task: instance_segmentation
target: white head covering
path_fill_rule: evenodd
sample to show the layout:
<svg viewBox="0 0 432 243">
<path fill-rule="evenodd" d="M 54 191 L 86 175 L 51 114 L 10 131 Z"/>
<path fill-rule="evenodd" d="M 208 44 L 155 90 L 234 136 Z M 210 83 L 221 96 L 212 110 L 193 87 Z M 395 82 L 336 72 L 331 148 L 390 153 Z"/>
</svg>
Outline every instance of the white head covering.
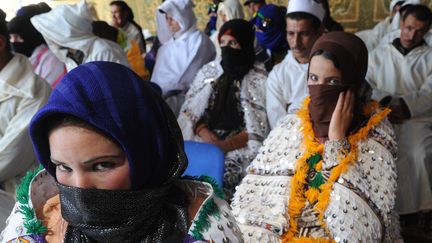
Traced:
<svg viewBox="0 0 432 243">
<path fill-rule="evenodd" d="M 160 86 L 164 95 L 169 91 L 176 90 L 184 90 L 188 89 L 193 78 L 189 77 L 189 68 L 193 62 L 200 64 L 199 68 L 213 58 L 215 53 L 214 48 L 208 37 L 197 29 L 196 24 L 196 19 L 193 10 L 193 3 L 189 0 L 167 0 L 159 6 L 157 14 L 158 27 L 157 31 L 158 37 L 162 44 L 157 53 L 156 61 L 151 80 Z M 170 15 L 174 20 L 178 22 L 180 26 L 180 30 L 175 33 L 171 32 L 168 28 L 164 13 Z M 194 76 L 198 70 L 192 70 Z"/>
<path fill-rule="evenodd" d="M 400 12 L 397 12 L 393 18 L 391 23 L 392 27 L 391 29 L 394 30 L 396 30 L 400 28 L 400 21 L 401 19 Z M 420 4 L 420 0 L 406 0 L 401 6 L 401 8 L 407 5 L 415 5 Z"/>
<path fill-rule="evenodd" d="M 192 32 L 198 29 L 196 25 L 197 20 L 193 11 L 193 3 L 189 0 L 167 0 L 161 4 L 158 8 L 157 14 L 157 34 L 160 41 L 164 43 L 173 37 L 180 38 L 184 33 L 188 32 Z M 170 15 L 175 21 L 179 23 L 180 29 L 178 32 L 174 33 L 169 30 L 165 17 L 165 13 L 166 14 Z"/>
<path fill-rule="evenodd" d="M 389 7 L 389 13 L 391 14 L 393 10 L 393 9 L 396 5 L 398 2 L 404 2 L 404 0 L 391 0 Z"/>
<path fill-rule="evenodd" d="M 120 63 L 126 66 L 130 66 L 128 62 L 125 54 L 119 45 L 111 41 L 100 38 L 94 35 L 92 31 L 92 17 L 87 4 L 84 0 L 72 5 L 66 4 L 60 5 L 46 13 L 34 16 L 31 20 L 34 27 L 42 34 L 50 49 L 60 60 L 66 64 L 68 71 L 78 65 L 71 59 L 67 57 L 67 49 L 61 48 L 64 47 L 82 51 L 84 55 L 83 63 L 94 61 L 108 61 Z"/>
<path fill-rule="evenodd" d="M 408 5 L 414 5 L 421 4 L 421 1 L 419 0 L 407 0 L 400 6 L 402 7 Z"/>
<path fill-rule="evenodd" d="M 319 3 L 313 0 L 290 0 L 288 4 L 287 13 L 288 14 L 295 12 L 303 12 L 308 13 L 316 17 L 322 22 L 324 18 L 325 14 L 325 11 L 321 3 Z"/>
<path fill-rule="evenodd" d="M 53 41 L 58 45 L 69 47 L 68 44 L 72 42 L 79 41 L 85 38 L 90 38 L 94 37 L 92 30 L 92 18 L 90 14 L 88 6 L 85 1 L 82 1 L 77 4 L 70 5 L 66 4 L 60 5 L 48 12 L 40 15 L 37 15 L 31 19 L 31 21 L 38 31 L 42 33 L 45 38 Z"/>
<path fill-rule="evenodd" d="M 221 20 L 220 16 L 222 13 L 226 15 L 226 20 L 228 21 L 234 19 L 244 19 L 244 15 L 243 8 L 239 0 L 226 0 L 224 1 L 219 3 L 218 8 L 218 16 L 216 25 L 217 29 L 221 29 L 220 28 L 223 24 L 222 20 Z"/>
</svg>

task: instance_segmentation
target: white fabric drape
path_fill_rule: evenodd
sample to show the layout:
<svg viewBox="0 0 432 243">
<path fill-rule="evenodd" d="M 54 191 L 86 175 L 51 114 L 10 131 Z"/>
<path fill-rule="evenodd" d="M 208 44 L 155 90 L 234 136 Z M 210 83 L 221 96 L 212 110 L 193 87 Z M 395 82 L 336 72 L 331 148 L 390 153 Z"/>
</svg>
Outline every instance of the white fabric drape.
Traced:
<svg viewBox="0 0 432 243">
<path fill-rule="evenodd" d="M 219 30 L 221 26 L 222 26 L 224 22 L 222 20 L 220 16 L 223 14 L 225 15 L 227 21 L 234 19 L 244 19 L 245 15 L 244 14 L 243 7 L 240 2 L 239 0 L 226 0 L 224 1 L 219 3 L 218 8 L 218 16 L 216 24 L 216 28 Z"/>
<path fill-rule="evenodd" d="M 49 84 L 38 76 L 34 74 L 32 66 L 26 57 L 16 53 L 10 62 L 0 71 L 0 167 L 0 183 L 1 183 L 23 173 L 33 165 L 35 165 L 36 159 L 28 132 L 28 126 L 31 119 L 40 107 L 46 102 L 51 91 Z"/>
<path fill-rule="evenodd" d="M 240 0 L 226 0 L 224 1 L 219 3 L 217 13 L 218 13 L 216 25 L 216 30 L 210 37 L 210 38 L 214 45 L 216 50 L 216 55 L 218 59 L 221 55 L 221 50 L 219 46 L 218 36 L 219 34 L 219 30 L 224 23 L 222 20 L 221 15 L 225 15 L 226 21 L 229 21 L 235 19 L 244 19 L 245 15 L 244 17 L 243 7 L 239 1 Z"/>
<path fill-rule="evenodd" d="M 411 118 L 403 123 L 394 126 L 398 144 L 398 159 L 396 163 L 399 175 L 398 180 L 397 210 L 401 214 L 413 213 L 422 210 L 432 209 L 432 196 L 430 176 L 428 170 L 431 162 L 432 140 L 432 68 L 429 61 L 432 60 L 432 48 L 427 45 L 424 45 L 413 50 L 404 57 L 391 43 L 377 47 L 369 56 L 369 65 L 367 79 L 374 90 L 373 94 L 373 98 L 379 100 L 386 96 L 390 96 L 403 99 L 407 105 L 411 114 Z"/>
<path fill-rule="evenodd" d="M 273 129 L 276 125 L 279 119 L 280 119 L 288 114 L 292 114 L 301 107 L 303 100 L 308 95 L 307 80 L 307 68 L 308 64 L 300 64 L 294 57 L 290 50 L 283 61 L 275 66 L 269 75 L 266 84 L 266 110 L 267 110 L 270 127 Z"/>
<path fill-rule="evenodd" d="M 151 80 L 160 86 L 164 95 L 173 90 L 187 90 L 193 80 L 194 76 L 201 67 L 212 60 L 215 56 L 215 51 L 214 47 L 207 36 L 198 30 L 196 24 L 196 18 L 193 12 L 193 3 L 189 0 L 167 0 L 159 6 L 157 14 L 157 31 L 158 37 L 162 44 L 157 53 L 156 61 Z M 174 33 L 170 31 L 165 18 L 166 14 L 172 17 L 180 26 L 180 30 Z"/>
<path fill-rule="evenodd" d="M 66 68 L 63 62 L 60 61 L 48 47 L 44 44 L 42 44 L 33 51 L 32 55 L 29 59 L 33 67 L 35 73 L 40 76 L 44 79 L 53 87 L 55 86 L 66 73 Z"/>
<path fill-rule="evenodd" d="M 391 23 L 391 30 L 396 30 L 400 28 L 400 23 L 401 17 L 399 12 L 397 12 L 393 17 L 393 19 Z M 400 6 L 402 7 L 408 5 L 416 5 L 421 3 L 420 0 L 407 0 Z"/>
<path fill-rule="evenodd" d="M 92 31 L 92 18 L 89 11 L 88 6 L 84 0 L 79 3 L 72 5 L 65 4 L 57 6 L 49 12 L 34 17 L 30 20 L 34 26 L 43 36 L 51 50 L 59 59 L 66 64 L 68 71 L 77 66 L 74 61 L 66 56 L 67 52 L 67 48 L 78 50 L 84 53 L 83 63 L 94 61 L 107 61 L 119 63 L 129 67 L 130 65 L 124 52 L 118 44 L 111 41 L 100 38 L 94 35 Z"/>
<path fill-rule="evenodd" d="M 33 73 L 33 69 L 31 64 L 25 56 L 16 53 L 9 62 L 0 72 L 0 173 L 0 183 L 2 187 L 7 192 L 0 190 L 0 231 L 4 226 L 4 222 L 12 209 L 14 201 L 12 197 L 16 184 L 26 171 L 37 164 L 36 158 L 29 135 L 28 126 L 32 117 L 46 102 L 51 91 L 50 85 L 44 80 Z"/>
</svg>

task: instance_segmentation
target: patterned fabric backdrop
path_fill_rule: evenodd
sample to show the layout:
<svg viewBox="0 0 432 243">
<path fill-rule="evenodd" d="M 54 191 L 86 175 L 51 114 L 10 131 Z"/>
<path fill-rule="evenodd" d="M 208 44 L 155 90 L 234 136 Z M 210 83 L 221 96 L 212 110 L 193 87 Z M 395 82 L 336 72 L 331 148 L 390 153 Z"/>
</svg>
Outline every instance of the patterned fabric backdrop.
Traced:
<svg viewBox="0 0 432 243">
<path fill-rule="evenodd" d="M 330 0 L 330 4 L 332 16 L 344 26 L 347 31 L 354 32 L 365 29 L 371 28 L 378 22 L 386 17 L 389 13 L 389 7 L 390 0 Z M 154 34 L 156 30 L 155 17 L 155 12 L 158 6 L 163 1 L 159 0 L 125 0 L 130 5 L 134 12 L 136 21 L 145 29 L 149 29 Z M 193 0 L 195 4 L 195 10 L 198 20 L 199 29 L 204 29 L 206 23 L 208 19 L 207 14 L 207 9 L 212 0 Z M 109 5 L 110 0 L 87 0 L 95 5 L 95 8 L 100 18 L 108 22 L 111 20 Z M 286 6 L 289 0 L 266 0 L 269 3 Z M 58 0 L 50 2 L 56 4 L 76 2 L 78 1 L 71 0 L 67 1 Z M 432 0 L 421 0 L 421 2 L 431 7 L 432 7 Z M 248 14 L 247 8 L 244 13 Z M 242 3 L 246 0 L 240 0 Z"/>
</svg>

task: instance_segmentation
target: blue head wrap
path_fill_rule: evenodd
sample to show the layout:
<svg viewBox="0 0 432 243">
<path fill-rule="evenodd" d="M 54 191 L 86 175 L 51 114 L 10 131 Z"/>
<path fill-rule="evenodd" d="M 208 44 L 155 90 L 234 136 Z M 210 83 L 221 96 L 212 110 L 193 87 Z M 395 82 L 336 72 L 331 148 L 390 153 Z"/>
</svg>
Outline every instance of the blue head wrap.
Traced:
<svg viewBox="0 0 432 243">
<path fill-rule="evenodd" d="M 288 46 L 286 39 L 286 32 L 285 13 L 284 9 L 275 5 L 271 4 L 265 5 L 257 12 L 254 23 L 256 27 L 260 29 L 262 32 L 256 31 L 256 37 L 260 45 L 267 49 L 274 51 L 287 48 Z"/>
<path fill-rule="evenodd" d="M 79 66 L 67 74 L 56 87 L 53 91 L 48 102 L 33 118 L 30 125 L 30 133 L 38 159 L 51 175 L 55 177 L 55 165 L 50 160 L 47 125 L 48 120 L 54 116 L 64 114 L 71 115 L 82 120 L 103 132 L 106 136 L 114 140 L 121 146 L 129 161 L 129 171 L 133 189 L 152 188 L 171 181 L 181 175 L 188 163 L 184 153 L 182 135 L 174 116 L 161 97 L 155 93 L 149 84 L 138 77 L 133 71 L 117 63 L 105 62 L 91 62 Z"/>
</svg>

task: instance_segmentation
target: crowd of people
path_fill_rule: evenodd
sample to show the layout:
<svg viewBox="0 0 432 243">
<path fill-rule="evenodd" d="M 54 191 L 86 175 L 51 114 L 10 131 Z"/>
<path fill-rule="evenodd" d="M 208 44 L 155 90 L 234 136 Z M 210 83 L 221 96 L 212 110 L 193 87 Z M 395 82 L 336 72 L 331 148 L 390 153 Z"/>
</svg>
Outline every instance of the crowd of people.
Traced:
<svg viewBox="0 0 432 243">
<path fill-rule="evenodd" d="M 84 0 L 76 4 L 61 4 L 52 9 L 45 3 L 23 6 L 9 22 L 0 10 L 0 231 L 0 242 L 358 242 L 415 242 L 432 239 L 432 64 L 432 9 L 414 0 L 391 0 L 389 16 L 370 30 L 353 33 L 344 32 L 343 26 L 332 18 L 328 0 L 290 0 L 287 6 L 280 6 L 261 0 L 235 0 L 213 1 L 208 10 L 209 21 L 204 31 L 198 28 L 192 0 L 163 0 L 155 13 L 158 34 L 148 42 L 131 9 L 125 1 L 111 1 L 110 6 L 112 23 L 98 20 L 91 6 Z M 194 141 L 211 145 L 224 153 L 223 186 L 205 174 L 195 177 L 183 175 L 189 163 L 183 141 Z M 250 11 L 251 19 L 245 20 L 244 6 Z"/>
</svg>

